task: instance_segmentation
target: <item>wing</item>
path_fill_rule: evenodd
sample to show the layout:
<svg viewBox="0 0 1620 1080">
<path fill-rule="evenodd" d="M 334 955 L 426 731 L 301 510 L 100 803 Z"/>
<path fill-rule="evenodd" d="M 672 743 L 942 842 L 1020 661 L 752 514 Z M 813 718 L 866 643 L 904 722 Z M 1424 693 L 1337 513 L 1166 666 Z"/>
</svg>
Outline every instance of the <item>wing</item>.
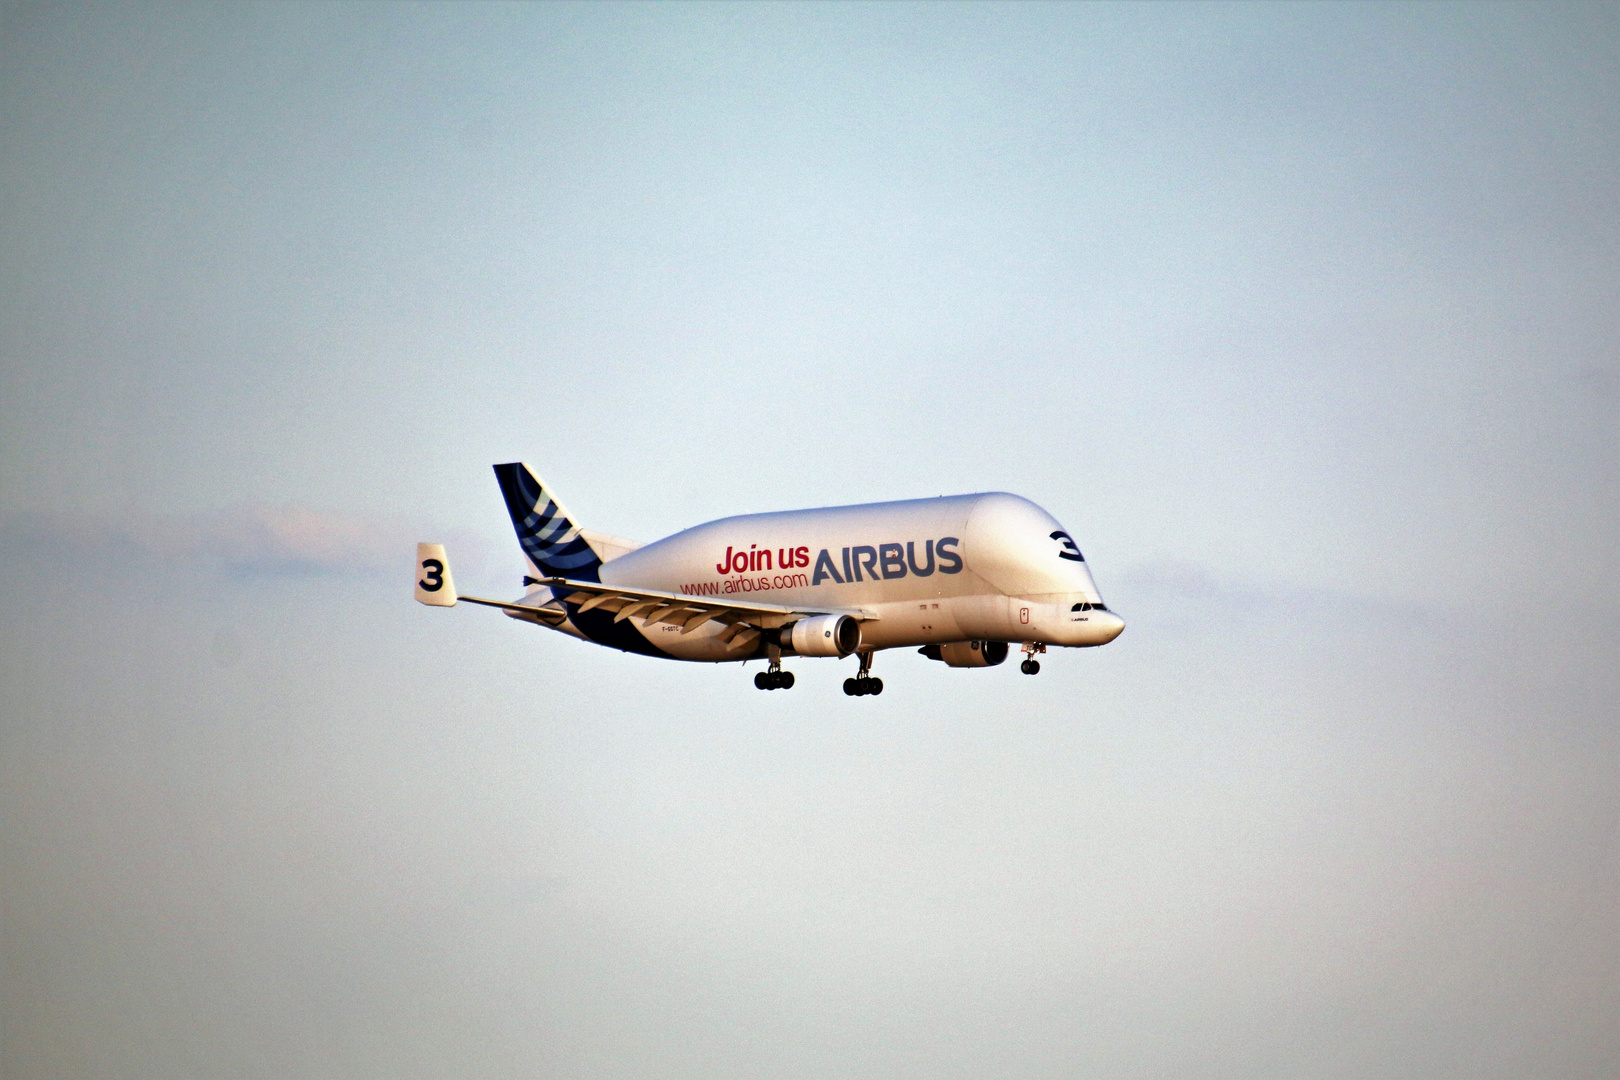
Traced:
<svg viewBox="0 0 1620 1080">
<path fill-rule="evenodd" d="M 877 614 L 868 610 L 826 607 L 802 608 L 714 598 L 559 578 L 527 579 L 525 583 L 550 586 L 554 599 L 544 604 L 494 601 L 461 595 L 458 600 L 502 609 L 519 617 L 556 626 L 569 616 L 565 605 L 577 605 L 579 612 L 600 608 L 614 613 L 616 623 L 635 616 L 646 620 L 645 625 L 668 622 L 679 626 L 681 635 L 687 634 L 712 621 L 726 625 L 719 635 L 729 651 L 744 653 L 755 646 L 763 632 L 811 615 L 848 615 L 860 621 L 876 620 Z"/>
</svg>

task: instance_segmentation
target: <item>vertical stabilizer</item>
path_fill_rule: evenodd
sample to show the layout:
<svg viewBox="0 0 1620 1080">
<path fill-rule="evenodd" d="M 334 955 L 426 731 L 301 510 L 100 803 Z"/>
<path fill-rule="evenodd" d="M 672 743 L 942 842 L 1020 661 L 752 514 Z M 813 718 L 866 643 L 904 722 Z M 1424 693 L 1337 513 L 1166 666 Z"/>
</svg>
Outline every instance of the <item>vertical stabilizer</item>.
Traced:
<svg viewBox="0 0 1620 1080">
<path fill-rule="evenodd" d="M 602 560 L 567 512 L 525 463 L 509 463 L 493 465 L 519 541 L 538 577 L 568 577 L 575 580 L 598 581 Z"/>
</svg>

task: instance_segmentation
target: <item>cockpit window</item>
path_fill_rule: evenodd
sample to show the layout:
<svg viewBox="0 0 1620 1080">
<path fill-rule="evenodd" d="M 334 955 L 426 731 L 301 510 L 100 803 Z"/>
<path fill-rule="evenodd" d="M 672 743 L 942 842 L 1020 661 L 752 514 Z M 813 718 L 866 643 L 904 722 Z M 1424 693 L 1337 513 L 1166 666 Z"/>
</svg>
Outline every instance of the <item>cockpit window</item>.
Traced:
<svg viewBox="0 0 1620 1080">
<path fill-rule="evenodd" d="M 1096 603 L 1091 606 L 1093 610 L 1106 611 L 1108 610 L 1103 603 Z"/>
<path fill-rule="evenodd" d="M 1101 603 L 1091 603 L 1084 602 L 1074 604 L 1071 609 L 1072 612 L 1090 611 L 1093 610 L 1106 611 L 1107 609 L 1105 605 Z"/>
</svg>

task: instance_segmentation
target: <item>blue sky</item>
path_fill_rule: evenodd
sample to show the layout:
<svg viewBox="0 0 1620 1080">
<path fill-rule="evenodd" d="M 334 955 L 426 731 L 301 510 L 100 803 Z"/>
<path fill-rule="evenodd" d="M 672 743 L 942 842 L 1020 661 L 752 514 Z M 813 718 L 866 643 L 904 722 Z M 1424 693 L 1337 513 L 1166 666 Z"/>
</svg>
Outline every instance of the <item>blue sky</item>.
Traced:
<svg viewBox="0 0 1620 1080">
<path fill-rule="evenodd" d="M 16 1074 L 798 1075 L 1603 1076 L 1617 1059 L 1616 529 L 1620 498 L 1620 28 L 1612 6 L 888 5 L 412 6 L 7 7 L 0 31 L 0 526 L 12 556 L 0 629 L 5 1054 Z M 530 460 L 589 527 L 645 540 L 727 514 L 1000 488 L 1037 500 L 1074 532 L 1128 633 L 1107 649 L 1054 657 L 1038 680 L 886 656 L 882 699 L 844 700 L 837 665 L 801 662 L 797 689 L 761 699 L 742 672 L 607 655 L 483 612 L 425 612 L 407 600 L 410 543 L 446 538 L 464 589 L 512 590 L 522 569 L 488 464 Z"/>
</svg>

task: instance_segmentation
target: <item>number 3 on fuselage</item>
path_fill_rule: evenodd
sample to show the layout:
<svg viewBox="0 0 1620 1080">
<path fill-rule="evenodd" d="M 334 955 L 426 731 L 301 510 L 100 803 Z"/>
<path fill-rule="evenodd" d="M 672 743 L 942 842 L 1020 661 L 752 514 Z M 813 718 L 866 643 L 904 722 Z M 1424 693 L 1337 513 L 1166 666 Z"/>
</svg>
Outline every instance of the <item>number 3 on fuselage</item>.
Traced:
<svg viewBox="0 0 1620 1080">
<path fill-rule="evenodd" d="M 493 467 L 529 568 L 522 598 L 505 602 L 457 594 L 442 545 L 418 545 L 415 599 L 430 606 L 453 607 L 459 600 L 502 609 L 510 616 L 602 645 L 672 659 L 712 662 L 767 660 L 754 682 L 762 689 L 790 688 L 795 677 L 780 667 L 783 656 L 858 656 L 859 673 L 844 684 L 851 695 L 880 693 L 883 683 L 869 674 L 875 651 L 910 646 L 953 667 L 992 667 L 1006 658 L 1009 643 L 1021 643 L 1029 675 L 1040 670 L 1035 657 L 1049 646 L 1086 647 L 1105 644 L 1121 634 L 1125 622 L 1106 608 L 1076 541 L 1047 512 L 1017 495 L 993 493 L 739 516 L 706 523 L 646 545 L 582 529 L 526 464 L 512 463 Z"/>
</svg>

